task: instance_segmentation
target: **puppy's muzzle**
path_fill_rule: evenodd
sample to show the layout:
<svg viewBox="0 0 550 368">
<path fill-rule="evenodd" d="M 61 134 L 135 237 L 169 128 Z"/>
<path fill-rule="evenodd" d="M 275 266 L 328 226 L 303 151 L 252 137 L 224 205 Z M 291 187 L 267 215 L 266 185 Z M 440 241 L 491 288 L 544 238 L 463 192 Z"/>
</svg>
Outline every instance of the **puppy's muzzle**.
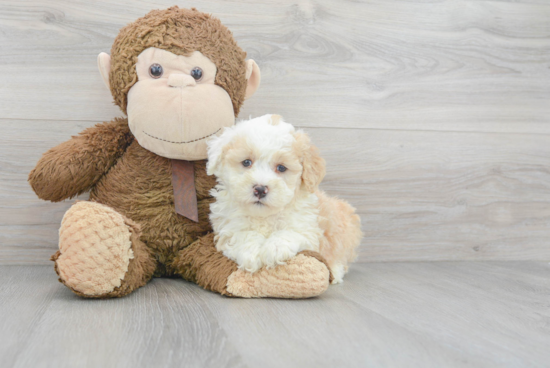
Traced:
<svg viewBox="0 0 550 368">
<path fill-rule="evenodd" d="M 262 199 L 263 198 L 267 195 L 268 191 L 268 187 L 267 186 L 263 186 L 257 185 L 253 187 L 254 193 L 254 194 L 258 199 Z"/>
</svg>

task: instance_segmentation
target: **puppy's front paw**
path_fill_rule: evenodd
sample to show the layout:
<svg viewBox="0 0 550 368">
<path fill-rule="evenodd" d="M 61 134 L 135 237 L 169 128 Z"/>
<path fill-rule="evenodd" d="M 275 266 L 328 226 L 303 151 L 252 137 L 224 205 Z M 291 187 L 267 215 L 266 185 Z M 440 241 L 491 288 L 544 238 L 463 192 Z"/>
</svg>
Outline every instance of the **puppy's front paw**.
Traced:
<svg viewBox="0 0 550 368">
<path fill-rule="evenodd" d="M 299 237 L 294 235 L 295 233 L 288 231 L 277 231 L 268 238 L 264 244 L 260 252 L 261 257 L 264 263 L 268 267 L 274 267 L 278 265 L 286 264 L 286 261 L 293 257 L 298 253 L 302 239 Z"/>
<path fill-rule="evenodd" d="M 224 256 L 234 261 L 238 264 L 239 268 L 251 272 L 255 272 L 260 269 L 263 265 L 259 252 L 266 239 L 264 236 L 256 232 L 250 231 L 236 232 L 229 238 L 220 240 L 217 245 L 217 249 L 223 251 Z"/>
<path fill-rule="evenodd" d="M 240 254 L 237 256 L 236 263 L 240 266 L 237 268 L 253 273 L 259 270 L 263 265 L 257 250 L 250 250 L 245 253 Z"/>
</svg>

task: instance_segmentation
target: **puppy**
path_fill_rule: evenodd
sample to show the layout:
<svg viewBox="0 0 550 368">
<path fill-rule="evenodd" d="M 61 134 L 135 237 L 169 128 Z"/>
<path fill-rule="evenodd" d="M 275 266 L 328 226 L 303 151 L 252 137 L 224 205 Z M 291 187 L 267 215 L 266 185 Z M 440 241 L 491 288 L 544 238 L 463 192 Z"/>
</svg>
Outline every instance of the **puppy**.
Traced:
<svg viewBox="0 0 550 368">
<path fill-rule="evenodd" d="M 235 126 L 225 129 L 222 134 L 209 140 L 207 173 L 217 177 L 218 184 L 211 192 L 216 201 L 211 204 L 210 219 L 214 230 L 218 250 L 238 264 L 240 268 L 254 272 L 265 266 L 272 267 L 282 264 L 303 250 L 317 251 L 326 259 L 333 276 L 333 283 L 341 282 L 350 262 L 355 259 L 355 248 L 359 245 L 362 234 L 360 228 L 360 219 L 348 203 L 328 196 L 317 188 L 325 174 L 325 162 L 304 132 L 295 130 L 293 126 L 285 122 L 277 115 L 265 115 L 251 120 L 239 122 Z"/>
</svg>

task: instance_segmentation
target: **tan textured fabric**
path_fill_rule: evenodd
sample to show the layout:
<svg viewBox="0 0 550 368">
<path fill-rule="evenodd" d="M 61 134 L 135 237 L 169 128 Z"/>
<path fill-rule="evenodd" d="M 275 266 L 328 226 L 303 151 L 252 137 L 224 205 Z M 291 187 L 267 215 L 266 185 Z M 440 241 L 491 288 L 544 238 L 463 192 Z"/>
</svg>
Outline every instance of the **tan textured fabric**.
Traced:
<svg viewBox="0 0 550 368">
<path fill-rule="evenodd" d="M 325 258 L 319 253 L 315 251 L 306 250 L 299 253 L 300 254 L 305 256 L 312 257 L 323 263 L 327 268 L 328 269 L 330 274 L 329 277 L 329 283 L 332 283 L 333 279 L 332 271 L 331 270 L 330 266 Z"/>
<path fill-rule="evenodd" d="M 287 265 L 283 265 L 272 269 L 262 269 L 255 273 L 239 270 L 229 276 L 227 286 L 227 292 L 235 296 L 247 298 L 272 297 L 277 298 L 306 298 L 318 296 L 328 289 L 330 273 L 327 266 L 316 258 L 304 254 L 300 254 L 287 262 Z"/>
<path fill-rule="evenodd" d="M 82 201 L 75 204 L 67 211 L 62 221 L 60 230 L 59 247 L 60 255 L 57 259 L 57 266 L 60 277 L 67 286 L 87 295 L 98 295 L 108 293 L 121 286 L 121 281 L 128 270 L 129 262 L 134 256 L 131 246 L 131 233 L 122 216 L 111 208 L 97 203 Z"/>
<path fill-rule="evenodd" d="M 138 288 L 145 285 L 152 277 L 156 268 L 156 262 L 150 251 L 140 239 L 140 233 L 139 226 L 129 219 L 123 218 L 131 233 L 130 240 L 132 244 L 132 250 L 134 254 L 134 258 L 130 259 L 127 271 L 123 278 L 119 287 L 115 287 L 112 291 L 107 293 L 94 295 L 83 293 L 67 285 L 65 281 L 60 276 L 59 281 L 70 289 L 79 296 L 87 298 L 102 298 L 121 297 L 126 295 Z M 55 262 L 54 269 L 59 276 L 60 272 L 57 261 L 61 255 L 61 251 L 57 251 L 50 259 Z"/>
</svg>

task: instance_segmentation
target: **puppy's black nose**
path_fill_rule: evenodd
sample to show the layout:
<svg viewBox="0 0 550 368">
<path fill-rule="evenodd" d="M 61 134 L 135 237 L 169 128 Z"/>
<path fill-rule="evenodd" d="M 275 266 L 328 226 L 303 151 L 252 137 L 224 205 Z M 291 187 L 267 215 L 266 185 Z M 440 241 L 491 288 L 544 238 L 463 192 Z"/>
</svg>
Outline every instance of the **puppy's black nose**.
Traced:
<svg viewBox="0 0 550 368">
<path fill-rule="evenodd" d="M 254 195 L 260 199 L 265 197 L 267 195 L 268 191 L 268 187 L 267 186 L 263 186 L 257 185 L 253 187 L 254 191 Z"/>
</svg>

